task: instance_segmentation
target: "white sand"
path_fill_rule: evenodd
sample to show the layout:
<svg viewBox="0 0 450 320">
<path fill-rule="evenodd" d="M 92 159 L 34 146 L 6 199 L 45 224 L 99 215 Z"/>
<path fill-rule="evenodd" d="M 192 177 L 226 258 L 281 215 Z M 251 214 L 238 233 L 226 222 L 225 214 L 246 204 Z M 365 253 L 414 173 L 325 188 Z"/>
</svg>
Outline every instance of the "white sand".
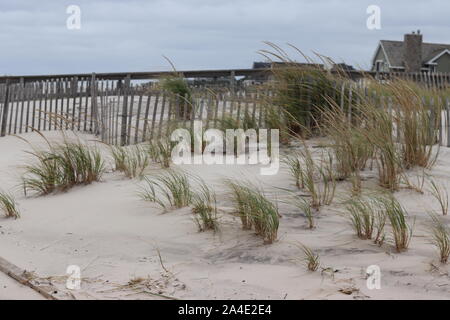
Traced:
<svg viewBox="0 0 450 320">
<path fill-rule="evenodd" d="M 24 300 L 42 300 L 45 298 L 38 293 L 30 288 L 26 286 L 22 285 L 5 274 L 0 271 L 0 300 L 13 300 L 17 299 Z"/>
<path fill-rule="evenodd" d="M 259 166 L 184 166 L 186 170 L 198 174 L 216 189 L 221 215 L 221 231 L 215 235 L 211 232 L 198 233 L 188 208 L 162 213 L 160 209 L 139 199 L 136 194 L 139 181 L 125 179 L 120 173 L 106 173 L 102 182 L 74 188 L 65 193 L 26 199 L 20 189 L 20 165 L 26 162 L 29 145 L 12 136 L 0 138 L 0 189 L 14 191 L 22 213 L 21 219 L 15 220 L 0 218 L 0 256 L 25 269 L 34 272 L 41 277 L 55 277 L 52 282 L 66 292 L 64 277 L 68 265 L 80 265 L 83 279 L 81 289 L 70 292 L 78 299 L 133 299 L 148 299 L 161 298 L 151 294 L 119 287 L 135 277 L 151 277 L 149 291 L 178 298 L 221 299 L 450 299 L 449 267 L 438 264 L 436 250 L 430 243 L 426 230 L 427 210 L 438 209 L 438 205 L 429 194 L 422 195 L 410 190 L 402 190 L 396 194 L 411 216 L 416 218 L 414 236 L 408 251 L 398 254 L 389 243 L 379 247 L 368 241 L 359 240 L 355 237 L 347 220 L 339 212 L 339 206 L 326 207 L 320 212 L 315 230 L 305 229 L 305 218 L 295 209 L 280 202 L 281 221 L 278 242 L 267 246 L 250 231 L 242 231 L 239 220 L 230 215 L 231 206 L 222 183 L 224 177 L 248 178 L 261 184 L 270 198 L 282 200 L 287 196 L 276 187 L 295 189 L 285 168 L 275 176 L 259 176 Z M 334 277 L 327 271 L 308 272 L 298 260 L 302 254 L 294 244 L 297 240 L 320 253 L 322 267 L 334 270 Z M 450 189 L 450 149 L 442 148 L 438 163 L 431 172 Z M 366 286 L 365 269 L 373 263 L 381 267 L 381 290 L 369 290 Z M 18 291 L 13 289 L 7 293 L 0 291 L 0 298 L 17 298 Z M 341 183 L 338 189 L 339 198 L 348 193 L 349 184 Z M 32 141 L 42 143 L 38 136 L 32 133 L 21 135 Z M 368 174 L 364 185 L 375 185 L 373 174 Z M 348 295 L 339 292 L 350 288 L 359 289 Z M 156 248 L 160 251 L 166 272 L 161 265 Z M 46 133 L 56 139 L 58 134 Z M 150 169 L 149 174 L 162 170 Z M 431 263 L 439 268 L 433 270 Z"/>
</svg>

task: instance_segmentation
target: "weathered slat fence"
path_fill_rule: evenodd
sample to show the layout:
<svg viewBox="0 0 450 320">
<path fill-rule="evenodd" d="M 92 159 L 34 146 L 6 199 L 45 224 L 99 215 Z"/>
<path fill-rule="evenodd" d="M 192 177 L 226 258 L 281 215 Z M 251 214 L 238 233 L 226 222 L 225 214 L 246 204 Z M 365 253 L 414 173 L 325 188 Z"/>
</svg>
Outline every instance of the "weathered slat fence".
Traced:
<svg viewBox="0 0 450 320">
<path fill-rule="evenodd" d="M 224 123 L 232 121 L 234 125 L 240 126 L 244 120 L 261 128 L 266 126 L 264 106 L 266 99 L 273 94 L 264 86 L 237 87 L 231 86 L 215 90 L 210 90 L 203 88 L 193 88 L 192 100 L 188 101 L 147 85 L 133 82 L 130 73 L 121 78 L 93 74 L 82 75 L 46 77 L 41 79 L 31 78 L 9 78 L 0 83 L 0 136 L 25 133 L 34 130 L 42 131 L 57 130 L 73 130 L 97 135 L 103 142 L 116 145 L 128 145 L 165 136 L 177 127 L 192 128 L 195 120 L 203 120 L 205 128 L 222 128 Z M 376 74 L 379 80 L 387 80 L 393 77 L 398 77 L 423 83 L 428 87 L 443 88 L 449 84 L 449 75 L 439 74 L 428 75 L 424 74 Z M 449 97 L 444 97 L 442 101 L 426 101 L 432 111 L 435 104 L 446 105 L 443 109 L 439 128 L 439 137 L 441 145 L 450 146 L 450 110 Z M 334 90 L 336 94 L 340 92 L 340 104 L 348 113 L 349 119 L 352 115 L 352 103 L 356 103 L 352 88 L 356 88 L 356 83 L 344 84 Z M 389 105 L 388 98 L 381 96 L 377 98 L 376 93 L 365 90 L 365 95 L 381 105 Z M 307 96 L 306 100 L 310 102 L 312 98 Z"/>
<path fill-rule="evenodd" d="M 221 122 L 234 118 L 238 124 L 244 112 L 251 113 L 252 120 L 262 124 L 262 94 L 252 89 L 234 91 L 229 89 L 214 91 L 193 87 L 192 101 L 188 101 L 165 92 L 133 83 L 129 76 L 122 80 L 103 80 L 94 74 L 89 77 L 56 78 L 29 82 L 22 81 L 0 84 L 0 136 L 25 133 L 34 130 L 42 131 L 57 130 L 73 130 L 95 134 L 105 143 L 125 145 L 138 143 L 148 139 L 158 138 L 167 134 L 175 124 L 187 128 L 191 128 L 194 120 L 204 120 L 207 127 L 218 126 Z"/>
</svg>

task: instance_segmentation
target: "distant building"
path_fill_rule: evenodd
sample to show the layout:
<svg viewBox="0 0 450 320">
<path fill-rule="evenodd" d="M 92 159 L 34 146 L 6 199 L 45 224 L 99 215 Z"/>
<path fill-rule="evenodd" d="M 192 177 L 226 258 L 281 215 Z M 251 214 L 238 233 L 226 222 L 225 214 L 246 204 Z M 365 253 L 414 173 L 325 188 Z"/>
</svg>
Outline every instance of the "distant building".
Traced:
<svg viewBox="0 0 450 320">
<path fill-rule="evenodd" d="M 351 65 L 350 65 L 343 63 L 336 63 L 338 64 L 333 64 L 331 68 L 331 71 L 337 71 L 341 72 L 343 71 L 347 72 L 351 71 L 355 71 L 355 68 Z"/>
<path fill-rule="evenodd" d="M 388 72 L 392 71 L 399 72 L 421 72 L 425 71 L 450 73 L 450 44 L 424 43 L 422 35 L 419 31 L 408 34 L 404 34 L 404 41 L 399 41 L 381 40 L 379 43 L 372 60 L 372 71 L 379 72 Z"/>
<path fill-rule="evenodd" d="M 283 67 L 294 66 L 296 67 L 307 66 L 311 67 L 312 66 L 322 69 L 324 69 L 323 64 L 304 63 L 296 62 L 253 62 L 252 69 L 273 69 L 279 67 Z M 248 76 L 244 79 L 244 83 L 248 85 L 249 84 L 256 84 L 265 82 L 273 79 L 273 74 L 269 73 L 261 73 L 260 75 L 256 75 Z"/>
<path fill-rule="evenodd" d="M 272 62 L 253 62 L 252 70 L 253 69 L 270 69 L 272 66 Z"/>
</svg>

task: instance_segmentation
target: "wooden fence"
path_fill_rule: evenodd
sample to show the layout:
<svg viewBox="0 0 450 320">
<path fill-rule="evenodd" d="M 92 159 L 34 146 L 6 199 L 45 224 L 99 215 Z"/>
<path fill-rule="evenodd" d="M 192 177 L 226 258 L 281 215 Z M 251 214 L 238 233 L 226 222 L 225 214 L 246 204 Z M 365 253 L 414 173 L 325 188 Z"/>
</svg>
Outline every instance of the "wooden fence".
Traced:
<svg viewBox="0 0 450 320">
<path fill-rule="evenodd" d="M 263 127 L 262 105 L 264 92 L 254 88 L 232 91 L 227 88 L 214 91 L 202 88 L 194 88 L 191 102 L 163 91 L 131 82 L 129 77 L 123 80 L 102 80 L 93 75 L 88 78 L 64 78 L 38 81 L 0 84 L 0 136 L 25 133 L 34 130 L 43 131 L 56 130 L 72 130 L 94 134 L 100 137 L 103 142 L 118 145 L 133 144 L 166 135 L 175 123 L 186 128 L 191 127 L 194 120 L 202 119 L 207 127 L 218 127 L 222 123 L 231 119 L 237 123 L 246 115 L 254 122 Z"/>
<path fill-rule="evenodd" d="M 34 130 L 43 132 L 51 130 L 73 130 L 97 135 L 105 143 L 116 145 L 128 145 L 165 136 L 176 127 L 192 128 L 194 120 L 202 120 L 206 128 L 221 128 L 224 123 L 231 121 L 237 126 L 246 121 L 258 127 L 266 127 L 264 102 L 273 94 L 264 86 L 254 86 L 237 89 L 226 87 L 212 91 L 204 88 L 193 88 L 192 100 L 188 101 L 154 88 L 137 83 L 133 83 L 131 77 L 127 76 L 123 79 L 105 79 L 93 74 L 89 76 L 80 76 L 38 79 L 27 79 L 23 78 L 19 81 L 0 83 L 0 136 L 25 133 Z M 432 111 L 435 104 L 444 105 L 439 126 L 440 144 L 450 147 L 450 106 L 448 97 L 442 97 L 441 101 L 426 100 Z M 350 81 L 334 90 L 341 93 L 339 98 L 335 97 L 351 118 L 352 112 L 352 104 L 356 104 L 354 90 L 358 84 Z M 375 93 L 366 91 L 366 96 L 384 107 L 389 107 L 389 97 L 377 97 Z M 436 83 L 444 85 L 446 78 L 441 76 L 442 81 Z M 305 98 L 312 105 L 310 97 Z"/>
</svg>

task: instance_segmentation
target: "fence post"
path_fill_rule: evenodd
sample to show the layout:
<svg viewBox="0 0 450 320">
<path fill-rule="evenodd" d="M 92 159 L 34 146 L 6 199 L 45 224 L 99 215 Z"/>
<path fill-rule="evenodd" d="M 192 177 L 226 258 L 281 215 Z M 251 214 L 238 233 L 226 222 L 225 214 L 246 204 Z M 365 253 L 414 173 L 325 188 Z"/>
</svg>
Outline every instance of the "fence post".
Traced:
<svg viewBox="0 0 450 320">
<path fill-rule="evenodd" d="M 90 93 L 91 97 L 91 115 L 93 122 L 94 125 L 93 132 L 96 136 L 99 134 L 99 127 L 98 109 L 97 98 L 96 94 L 97 94 L 96 78 L 96 74 L 92 72 L 91 79 Z"/>
<path fill-rule="evenodd" d="M 127 139 L 127 126 L 128 106 L 128 96 L 130 85 L 131 76 L 128 74 L 125 79 L 125 81 L 123 91 L 123 102 L 121 120 L 121 143 L 120 141 L 121 146 L 122 146 L 126 145 Z"/>
<path fill-rule="evenodd" d="M 7 123 L 9 107 L 8 108 L 9 103 L 8 99 L 9 93 L 9 79 L 6 79 L 5 86 L 5 94 L 3 102 L 3 112 L 1 120 L 0 135 L 1 136 L 5 136 L 6 132 Z"/>
<path fill-rule="evenodd" d="M 236 84 L 235 74 L 235 70 L 231 71 L 230 76 L 230 90 L 233 94 L 234 96 Z"/>
<path fill-rule="evenodd" d="M 446 134 L 447 141 L 446 146 L 449 147 L 450 147 L 450 99 L 448 98 L 446 98 L 445 107 L 446 122 L 447 136 Z"/>
</svg>

